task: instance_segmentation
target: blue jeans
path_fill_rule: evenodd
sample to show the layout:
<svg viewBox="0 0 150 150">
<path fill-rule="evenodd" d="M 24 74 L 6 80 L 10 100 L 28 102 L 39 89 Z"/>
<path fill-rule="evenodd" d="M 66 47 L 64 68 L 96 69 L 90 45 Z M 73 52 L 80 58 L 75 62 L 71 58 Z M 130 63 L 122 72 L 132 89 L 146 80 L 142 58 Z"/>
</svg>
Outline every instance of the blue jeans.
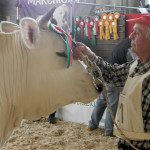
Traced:
<svg viewBox="0 0 150 150">
<path fill-rule="evenodd" d="M 112 136 L 113 134 L 113 128 L 114 124 L 112 120 L 111 116 L 109 112 L 109 110 L 107 106 L 107 103 L 105 98 L 104 91 L 102 91 L 102 92 L 98 98 L 96 104 L 94 108 L 91 116 L 91 120 L 89 122 L 89 126 L 91 129 L 95 129 L 98 128 L 100 120 L 101 120 L 105 110 L 106 109 L 105 126 L 105 135 L 108 136 Z M 122 88 L 120 87 L 115 87 L 112 85 L 105 84 L 106 86 L 107 94 L 112 111 L 114 116 L 116 116 L 116 115 L 118 104 L 120 92 L 122 91 Z"/>
</svg>

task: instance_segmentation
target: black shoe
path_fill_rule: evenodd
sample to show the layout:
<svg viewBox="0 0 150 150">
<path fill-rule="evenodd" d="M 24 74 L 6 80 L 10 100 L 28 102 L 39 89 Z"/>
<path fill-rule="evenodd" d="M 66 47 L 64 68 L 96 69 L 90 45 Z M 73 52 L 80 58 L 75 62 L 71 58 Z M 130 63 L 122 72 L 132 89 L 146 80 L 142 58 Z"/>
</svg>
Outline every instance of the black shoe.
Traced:
<svg viewBox="0 0 150 150">
<path fill-rule="evenodd" d="M 50 124 L 56 124 L 56 118 L 51 116 L 52 115 L 49 115 L 48 120 Z"/>
<path fill-rule="evenodd" d="M 111 134 L 107 135 L 104 136 L 116 137 L 115 135 Z"/>
<path fill-rule="evenodd" d="M 42 117 L 40 119 L 36 120 L 32 120 L 33 122 L 37 122 L 41 121 Z"/>
</svg>

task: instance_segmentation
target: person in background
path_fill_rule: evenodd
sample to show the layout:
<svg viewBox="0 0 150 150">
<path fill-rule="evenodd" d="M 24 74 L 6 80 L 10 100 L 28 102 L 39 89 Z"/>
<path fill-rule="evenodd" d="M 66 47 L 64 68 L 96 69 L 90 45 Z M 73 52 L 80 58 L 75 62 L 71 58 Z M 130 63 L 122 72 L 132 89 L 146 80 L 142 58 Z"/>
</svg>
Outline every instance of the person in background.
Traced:
<svg viewBox="0 0 150 150">
<path fill-rule="evenodd" d="M 135 60 L 121 65 L 115 66 L 110 64 L 105 61 L 100 57 L 96 56 L 89 48 L 82 43 L 77 43 L 78 46 L 73 48 L 73 56 L 75 60 L 82 60 L 81 52 L 86 55 L 91 61 L 96 63 L 101 70 L 104 79 L 107 83 L 115 85 L 117 87 L 124 87 L 120 95 L 118 108 L 117 121 L 118 126 L 121 130 L 125 136 L 125 138 L 115 127 L 114 131 L 114 135 L 120 137 L 119 139 L 118 146 L 119 150 L 134 150 L 132 149 L 149 150 L 150 148 L 150 15 L 146 15 L 141 17 L 133 19 L 127 20 L 129 22 L 135 23 L 133 30 L 129 37 L 131 40 L 131 44 L 132 50 L 139 58 Z M 127 143 L 127 139 L 129 140 Z"/>
<path fill-rule="evenodd" d="M 146 8 L 146 9 L 149 14 L 150 10 L 150 4 L 148 4 L 143 7 Z M 138 13 L 142 13 L 141 12 L 138 8 L 137 11 Z M 140 5 L 139 8 L 142 8 Z"/>
<path fill-rule="evenodd" d="M 113 128 L 114 124 L 109 111 L 106 100 L 105 95 L 103 90 L 102 92 L 98 98 L 95 106 L 92 113 L 87 130 L 91 131 L 92 130 L 96 129 L 99 127 L 99 123 L 102 118 L 105 111 L 106 109 L 105 126 L 105 135 L 108 136 L 113 136 Z M 106 61 L 112 65 L 117 64 L 121 65 L 122 64 L 127 62 L 133 60 L 132 56 L 131 55 L 132 52 L 129 53 L 129 49 L 131 46 L 131 40 L 128 38 L 121 40 L 115 47 L 112 51 L 110 55 Z M 122 87 L 116 87 L 113 85 L 105 83 L 107 84 L 105 84 L 107 92 L 110 105 L 114 116 L 116 116 L 117 108 L 118 107 L 119 95 L 122 89 Z"/>
</svg>

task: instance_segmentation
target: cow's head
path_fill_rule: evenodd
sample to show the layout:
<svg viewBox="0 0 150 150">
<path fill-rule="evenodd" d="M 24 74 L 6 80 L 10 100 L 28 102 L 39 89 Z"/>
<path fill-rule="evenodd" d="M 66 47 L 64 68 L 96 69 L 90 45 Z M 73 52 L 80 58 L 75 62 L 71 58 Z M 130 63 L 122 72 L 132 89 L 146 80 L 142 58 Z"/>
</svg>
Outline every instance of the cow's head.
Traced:
<svg viewBox="0 0 150 150">
<path fill-rule="evenodd" d="M 49 30 L 49 24 L 52 23 L 57 25 L 58 24 L 59 24 L 59 26 L 67 27 L 67 22 L 65 22 L 63 17 L 65 17 L 68 12 L 69 11 L 68 6 L 64 5 L 60 5 L 56 10 L 56 7 L 54 7 L 48 11 L 45 15 L 38 17 L 37 20 L 31 19 L 33 18 L 26 17 L 22 18 L 19 25 L 7 21 L 3 21 L 0 26 L 0 30 L 3 32 L 8 33 L 19 31 L 21 32 L 22 39 L 24 43 L 27 48 L 32 49 L 35 47 L 38 42 L 40 35 L 40 28 L 43 29 Z M 65 56 L 66 58 L 66 55 L 64 51 L 61 52 L 57 52 L 57 55 L 61 56 Z M 57 19 L 57 20 L 55 19 L 56 17 Z M 59 19 L 60 16 L 60 21 Z M 58 19 L 58 22 L 57 21 Z"/>
</svg>

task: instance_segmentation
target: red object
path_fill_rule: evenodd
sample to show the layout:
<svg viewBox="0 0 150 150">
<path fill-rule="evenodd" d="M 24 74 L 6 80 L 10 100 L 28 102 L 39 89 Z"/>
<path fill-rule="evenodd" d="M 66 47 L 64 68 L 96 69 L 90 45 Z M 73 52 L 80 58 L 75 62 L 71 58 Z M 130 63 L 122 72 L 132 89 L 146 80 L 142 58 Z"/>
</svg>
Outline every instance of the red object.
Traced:
<svg viewBox="0 0 150 150">
<path fill-rule="evenodd" d="M 139 18 L 148 14 L 125 14 L 126 17 L 126 38 L 127 36 L 128 38 L 131 33 L 133 29 L 133 27 L 135 23 L 134 21 L 134 23 L 129 21 L 127 21 L 127 20 L 132 19 Z M 150 14 L 149 13 L 149 15 L 150 15 Z M 149 21 L 150 21 L 150 20 L 149 19 Z"/>
<path fill-rule="evenodd" d="M 96 35 L 99 35 L 98 28 L 98 21 L 96 21 L 95 24 L 96 31 Z"/>
<path fill-rule="evenodd" d="M 90 40 L 92 36 L 92 27 L 94 26 L 94 22 L 91 18 L 91 21 L 90 19 L 88 23 L 89 23 L 88 27 L 89 25 L 89 30 L 88 39 Z"/>
<path fill-rule="evenodd" d="M 142 16 L 138 18 L 130 19 L 126 20 L 127 22 L 138 23 L 144 23 L 148 25 L 149 27 L 150 25 L 150 15 L 146 15 Z"/>
<path fill-rule="evenodd" d="M 69 64 L 70 64 L 71 67 L 72 65 L 72 50 L 71 52 L 72 44 L 72 40 L 69 34 L 64 31 L 64 30 L 53 24 L 53 27 L 60 32 L 66 35 L 67 37 L 68 42 L 69 46 L 70 60 Z"/>
</svg>

